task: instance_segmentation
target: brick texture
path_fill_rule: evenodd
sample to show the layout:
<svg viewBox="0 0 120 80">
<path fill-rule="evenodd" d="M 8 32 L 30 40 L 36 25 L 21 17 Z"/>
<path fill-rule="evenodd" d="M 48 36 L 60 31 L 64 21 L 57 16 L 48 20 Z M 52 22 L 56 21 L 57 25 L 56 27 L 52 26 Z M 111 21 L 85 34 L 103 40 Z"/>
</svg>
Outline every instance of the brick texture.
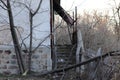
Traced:
<svg viewBox="0 0 120 80">
<path fill-rule="evenodd" d="M 31 70 L 35 72 L 42 72 L 47 70 L 51 70 L 52 69 L 52 65 L 51 56 L 50 49 L 45 47 L 43 47 L 39 48 L 36 52 L 33 53 L 32 58 Z M 8 50 L 4 49 L 1 49 L 0 52 L 0 73 L 3 74 L 18 74 L 19 72 L 19 67 L 18 69 L 17 61 L 14 49 L 8 49 L 10 50 L 6 49 Z M 22 55 L 25 66 L 26 69 L 28 66 L 28 52 L 27 50 L 23 50 L 23 51 Z"/>
</svg>

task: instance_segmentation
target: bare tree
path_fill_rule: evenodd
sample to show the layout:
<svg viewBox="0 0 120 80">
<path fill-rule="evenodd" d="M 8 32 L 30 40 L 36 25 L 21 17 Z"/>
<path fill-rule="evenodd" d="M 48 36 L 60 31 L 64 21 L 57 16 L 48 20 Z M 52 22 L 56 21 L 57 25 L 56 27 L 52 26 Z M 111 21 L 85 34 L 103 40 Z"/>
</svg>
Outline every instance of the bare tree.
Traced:
<svg viewBox="0 0 120 80">
<path fill-rule="evenodd" d="M 21 50 L 17 36 L 15 29 L 14 21 L 13 17 L 12 10 L 10 2 L 10 0 L 5 0 L 7 1 L 0 0 L 0 2 L 5 6 L 0 6 L 4 9 L 7 10 L 8 15 L 9 19 L 10 28 L 13 41 L 16 54 L 17 58 L 18 64 L 20 71 L 21 74 L 25 72 L 23 71 L 25 71 L 23 62 L 21 54 L 22 54 L 22 50 Z"/>
<path fill-rule="evenodd" d="M 35 50 L 33 50 L 33 31 L 34 27 L 36 27 L 40 25 L 41 24 L 34 26 L 33 27 L 34 20 L 33 19 L 39 12 L 40 7 L 41 9 L 42 0 L 40 0 L 36 9 L 34 9 L 36 10 L 32 9 L 32 1 L 26 3 L 22 2 L 17 1 L 19 2 L 15 2 L 17 3 L 24 6 L 28 11 L 29 17 L 29 21 L 30 33 L 24 40 L 28 38 L 29 37 L 30 37 L 29 48 L 29 52 L 28 65 L 28 71 L 30 74 L 31 70 L 31 57 L 34 51 L 35 53 L 36 50 L 40 45 L 38 47 L 37 46 Z M 44 11 L 43 10 L 43 12 L 44 12 Z M 46 40 L 46 39 L 45 38 L 45 40 Z M 41 43 L 41 42 L 40 41 L 40 43 Z M 42 43 L 43 43 L 43 42 L 42 41 Z"/>
<path fill-rule="evenodd" d="M 32 40 L 33 36 L 32 38 L 33 32 L 33 18 L 37 13 L 41 6 L 42 0 L 40 0 L 39 4 L 36 10 L 35 10 L 33 13 L 31 9 L 29 9 L 29 15 L 30 27 L 30 41 L 29 54 L 29 66 L 28 64 L 29 68 L 28 68 L 30 73 L 31 70 L 30 65 L 31 67 L 31 61 L 32 49 L 32 43 L 33 45 Z"/>
<path fill-rule="evenodd" d="M 113 9 L 113 19 L 115 28 L 115 32 L 117 35 L 118 40 L 119 42 L 120 36 L 120 2 L 118 3 L 117 4 L 116 0 L 113 0 L 114 4 L 112 11 Z"/>
<path fill-rule="evenodd" d="M 33 51 L 33 46 L 32 48 L 33 44 L 33 30 L 34 28 L 39 26 L 40 24 L 41 26 L 41 23 L 37 25 L 33 25 L 34 21 L 33 19 L 35 15 L 39 13 L 39 10 L 41 6 L 42 2 L 42 0 L 40 0 L 38 6 L 35 10 L 33 9 L 32 8 L 31 1 L 26 3 L 21 1 L 13 1 L 15 0 L 11 1 L 7 0 L 7 1 L 0 0 L 1 4 L 0 3 L 0 7 L 8 12 L 9 20 L 10 24 L 10 28 L 13 39 L 14 44 L 17 57 L 18 57 L 18 63 L 21 70 L 20 70 L 22 74 L 23 72 L 24 74 L 25 70 L 23 64 L 22 58 L 21 56 L 22 52 L 21 48 L 19 44 L 19 40 L 18 40 L 15 28 L 16 28 L 14 22 L 14 17 L 12 11 L 11 4 L 9 3 L 13 2 L 15 4 L 19 4 L 18 8 L 19 7 L 21 7 L 21 5 L 28 10 L 29 18 L 30 33 L 26 38 L 22 39 L 22 37 L 21 37 L 22 41 L 22 45 L 23 43 L 27 50 L 26 43 L 25 45 L 24 40 L 30 37 L 29 48 L 28 52 L 29 52 L 28 67 L 27 71 L 26 69 L 27 73 L 29 71 L 30 73 L 31 69 L 31 59 L 32 53 L 36 51 L 39 46 L 41 46 L 42 43 L 50 36 L 48 35 L 44 40 L 44 41 L 41 41 L 39 45 L 38 43 L 38 45 Z M 18 29 L 18 31 L 21 36 L 21 34 Z M 17 15 L 20 13 L 15 14 Z M 42 11 L 45 12 L 47 11 Z M 23 71 L 22 69 L 23 66 Z"/>
</svg>

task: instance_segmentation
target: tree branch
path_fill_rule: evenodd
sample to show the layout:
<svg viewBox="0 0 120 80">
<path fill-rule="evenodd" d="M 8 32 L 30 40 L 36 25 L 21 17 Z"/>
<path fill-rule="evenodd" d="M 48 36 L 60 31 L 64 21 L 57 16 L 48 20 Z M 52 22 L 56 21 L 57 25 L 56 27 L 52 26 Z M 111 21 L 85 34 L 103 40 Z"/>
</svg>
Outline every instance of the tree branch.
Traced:
<svg viewBox="0 0 120 80">
<path fill-rule="evenodd" d="M 33 51 L 34 52 L 40 47 L 38 46 L 42 46 L 41 45 L 47 38 L 51 36 L 51 34 L 54 33 L 57 28 L 62 24 L 62 19 L 61 22 L 53 31 L 54 32 L 51 33 L 42 40 Z"/>
<path fill-rule="evenodd" d="M 33 16 L 36 15 L 36 14 L 39 10 L 41 6 L 42 2 L 42 0 L 40 0 L 39 4 L 36 10 L 33 14 Z"/>
<path fill-rule="evenodd" d="M 8 8 L 7 4 L 4 4 L 6 3 L 2 0 L 0 0 L 5 7 Z"/>
<path fill-rule="evenodd" d="M 0 6 L 2 9 L 6 10 L 8 9 L 4 8 L 1 4 Z"/>
<path fill-rule="evenodd" d="M 20 69 L 20 73 L 24 73 L 25 69 L 24 68 L 23 60 L 22 59 L 22 54 L 21 56 L 22 53 L 19 43 L 17 35 L 15 29 L 14 21 L 12 12 L 11 5 L 9 0 L 7 0 L 7 7 L 8 5 L 7 10 L 10 24 L 10 28 L 13 41 L 16 54 L 19 68 Z"/>
</svg>

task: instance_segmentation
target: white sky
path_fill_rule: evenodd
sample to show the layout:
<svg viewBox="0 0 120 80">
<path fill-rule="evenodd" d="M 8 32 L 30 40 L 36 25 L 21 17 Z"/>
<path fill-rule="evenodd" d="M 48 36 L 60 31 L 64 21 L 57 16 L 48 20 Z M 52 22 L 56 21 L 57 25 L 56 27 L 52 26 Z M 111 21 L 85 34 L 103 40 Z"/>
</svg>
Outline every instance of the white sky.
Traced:
<svg viewBox="0 0 120 80">
<path fill-rule="evenodd" d="M 113 0 L 61 0 L 61 4 L 63 7 L 64 8 L 68 11 L 73 10 L 74 10 L 74 7 L 77 6 L 78 7 L 78 11 L 81 12 L 84 10 L 89 10 L 87 11 L 92 10 L 108 10 L 112 8 L 110 4 L 114 3 L 113 2 Z M 116 0 L 118 4 L 119 1 L 120 3 L 120 0 Z"/>
</svg>

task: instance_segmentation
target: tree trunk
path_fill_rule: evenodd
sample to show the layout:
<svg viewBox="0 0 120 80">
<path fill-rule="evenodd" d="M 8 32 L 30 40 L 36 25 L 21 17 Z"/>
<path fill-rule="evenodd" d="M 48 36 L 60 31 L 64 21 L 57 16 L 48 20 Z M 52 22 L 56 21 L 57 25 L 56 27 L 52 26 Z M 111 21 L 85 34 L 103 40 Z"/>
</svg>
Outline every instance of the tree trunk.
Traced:
<svg viewBox="0 0 120 80">
<path fill-rule="evenodd" d="M 29 18 L 30 26 L 30 41 L 29 46 L 30 44 L 29 50 L 29 54 L 28 67 L 28 72 L 30 75 L 31 67 L 31 62 L 32 50 L 32 44 L 33 38 L 32 40 L 33 36 L 33 27 L 32 29 L 33 23 L 33 15 L 31 11 L 30 12 L 29 14 L 30 18 L 29 16 L 30 20 Z"/>
<path fill-rule="evenodd" d="M 21 74 L 24 73 L 25 69 L 24 71 L 24 67 L 21 54 L 22 54 L 22 53 L 18 40 L 17 35 L 15 29 L 13 17 L 12 11 L 10 3 L 10 0 L 7 0 L 7 7 L 8 9 L 7 10 L 9 18 L 10 28 L 13 41 L 15 50 L 18 63 L 18 64 L 20 71 Z"/>
</svg>

